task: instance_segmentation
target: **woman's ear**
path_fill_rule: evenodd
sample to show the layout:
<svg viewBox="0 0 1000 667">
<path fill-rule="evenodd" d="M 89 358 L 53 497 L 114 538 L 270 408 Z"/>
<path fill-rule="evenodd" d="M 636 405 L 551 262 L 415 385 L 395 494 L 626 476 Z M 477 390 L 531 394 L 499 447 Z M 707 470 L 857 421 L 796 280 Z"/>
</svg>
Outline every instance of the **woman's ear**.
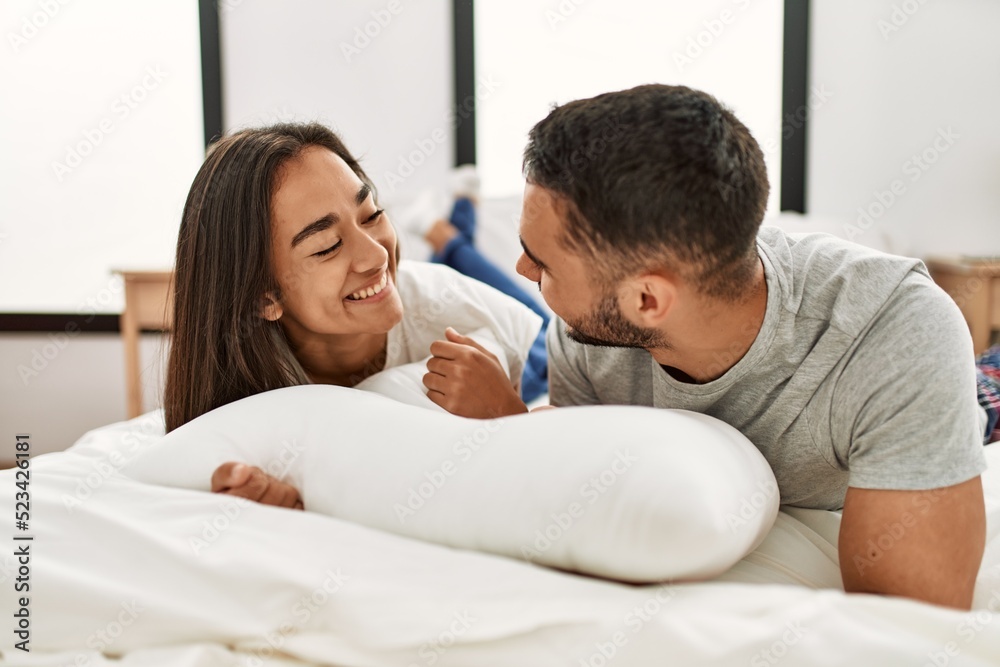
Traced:
<svg viewBox="0 0 1000 667">
<path fill-rule="evenodd" d="M 283 313 L 283 310 L 279 300 L 280 295 L 275 292 L 269 292 L 262 297 L 260 315 L 265 319 L 272 322 L 280 319 Z"/>
<path fill-rule="evenodd" d="M 626 283 L 622 301 L 624 314 L 639 326 L 646 328 L 661 328 L 676 300 L 677 292 L 677 286 L 671 277 L 658 273 L 646 273 L 635 277 Z"/>
</svg>

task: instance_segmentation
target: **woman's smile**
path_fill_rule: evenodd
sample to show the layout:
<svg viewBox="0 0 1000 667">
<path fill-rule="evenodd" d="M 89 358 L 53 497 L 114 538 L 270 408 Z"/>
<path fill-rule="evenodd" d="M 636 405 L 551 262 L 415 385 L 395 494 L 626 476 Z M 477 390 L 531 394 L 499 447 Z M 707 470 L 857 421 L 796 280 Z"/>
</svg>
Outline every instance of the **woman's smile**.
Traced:
<svg viewBox="0 0 1000 667">
<path fill-rule="evenodd" d="M 345 301 L 353 305 L 368 304 L 374 304 L 383 301 L 392 291 L 393 287 L 389 279 L 389 275 L 388 271 L 384 271 L 379 279 L 373 283 L 363 287 L 346 297 Z"/>
</svg>

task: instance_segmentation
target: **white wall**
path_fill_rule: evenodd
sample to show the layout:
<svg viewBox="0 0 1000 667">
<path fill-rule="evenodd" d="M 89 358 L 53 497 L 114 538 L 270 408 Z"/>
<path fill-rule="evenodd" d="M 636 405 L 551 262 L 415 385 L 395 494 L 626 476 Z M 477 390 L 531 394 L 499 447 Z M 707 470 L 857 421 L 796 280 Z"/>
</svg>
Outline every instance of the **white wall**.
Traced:
<svg viewBox="0 0 1000 667">
<path fill-rule="evenodd" d="M 336 129 L 371 177 L 385 200 L 431 186 L 440 186 L 454 161 L 452 114 L 452 46 L 451 3 L 447 0 L 356 0 L 349 3 L 309 0 L 287 3 L 270 0 L 221 1 L 225 125 L 227 129 L 286 120 L 318 120 Z"/>
<path fill-rule="evenodd" d="M 0 105 L 0 277 L 0 312 L 119 313 L 123 303 L 120 280 L 111 275 L 112 268 L 170 267 L 180 214 L 192 177 L 202 160 L 204 147 L 197 1 L 149 2 L 102 0 L 40 3 L 36 0 L 7 0 L 0 4 L 0 79 L 4 86 L 4 104 Z"/>
<path fill-rule="evenodd" d="M 1000 4 L 994 0 L 951 0 L 944 2 L 909 0 L 819 0 L 812 2 L 812 83 L 826 87 L 833 96 L 813 113 L 809 128 L 808 211 L 839 220 L 836 226 L 844 236 L 865 244 L 881 234 L 892 236 L 895 251 L 916 256 L 945 253 L 1000 254 L 1000 64 Z M 921 168 L 913 158 L 925 154 L 933 163 Z M 868 211 L 870 218 L 861 218 L 858 208 Z"/>
<path fill-rule="evenodd" d="M 547 115 L 552 105 L 648 83 L 682 84 L 710 92 L 735 111 L 762 146 L 772 182 L 770 208 L 776 211 L 779 200 L 780 166 L 783 0 L 703 0 L 697 3 L 681 0 L 606 0 L 550 2 L 531 0 L 508 0 L 504 2 L 479 2 L 476 8 L 476 64 L 480 79 L 489 82 L 479 106 L 477 121 L 477 155 L 487 196 L 520 195 L 524 185 L 521 176 L 522 153 L 530 128 Z"/>
<path fill-rule="evenodd" d="M 9 438 L 16 433 L 32 433 L 32 451 L 36 454 L 65 449 L 88 430 L 125 419 L 124 352 L 119 335 L 108 333 L 79 334 L 73 338 L 61 334 L 5 334 L 0 334 L 0 437 Z M 166 350 L 161 335 L 142 335 L 140 345 L 144 384 L 144 403 L 147 410 L 155 409 L 159 401 L 162 382 L 162 363 Z M 13 458 L 5 440 L 0 450 L 0 463 Z"/>
</svg>

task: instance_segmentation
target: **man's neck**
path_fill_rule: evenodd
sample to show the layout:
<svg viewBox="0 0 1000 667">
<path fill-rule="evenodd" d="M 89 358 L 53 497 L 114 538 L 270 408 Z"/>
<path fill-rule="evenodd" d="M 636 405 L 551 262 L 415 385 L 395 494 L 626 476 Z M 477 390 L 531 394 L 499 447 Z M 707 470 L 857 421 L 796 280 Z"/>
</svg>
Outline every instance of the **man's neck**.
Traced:
<svg viewBox="0 0 1000 667">
<path fill-rule="evenodd" d="M 680 313 L 674 318 L 677 324 L 669 328 L 670 348 L 649 348 L 650 355 L 674 378 L 683 382 L 702 384 L 719 378 L 740 361 L 751 348 L 762 326 L 767 306 L 767 283 L 762 263 L 758 262 L 752 284 L 743 297 L 734 303 L 705 297 L 685 313 Z"/>
</svg>

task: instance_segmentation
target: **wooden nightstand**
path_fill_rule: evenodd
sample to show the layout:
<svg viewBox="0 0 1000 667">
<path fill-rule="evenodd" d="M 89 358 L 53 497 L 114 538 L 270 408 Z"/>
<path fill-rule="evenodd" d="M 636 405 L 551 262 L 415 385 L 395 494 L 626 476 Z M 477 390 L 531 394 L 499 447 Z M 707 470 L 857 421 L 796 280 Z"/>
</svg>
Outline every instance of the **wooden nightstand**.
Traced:
<svg viewBox="0 0 1000 667">
<path fill-rule="evenodd" d="M 143 406 L 139 341 L 140 332 L 145 331 L 167 332 L 171 328 L 173 312 L 173 296 L 171 287 L 172 271 L 144 271 L 114 270 L 124 279 L 125 306 L 120 319 L 120 327 L 125 353 L 127 415 L 129 419 L 141 415 Z"/>
<path fill-rule="evenodd" d="M 975 353 L 979 354 L 989 347 L 995 331 L 1000 330 L 1000 259 L 985 259 L 981 260 L 958 257 L 935 257 L 924 260 L 933 279 L 941 287 L 956 301 L 969 326 L 972 337 Z"/>
</svg>

